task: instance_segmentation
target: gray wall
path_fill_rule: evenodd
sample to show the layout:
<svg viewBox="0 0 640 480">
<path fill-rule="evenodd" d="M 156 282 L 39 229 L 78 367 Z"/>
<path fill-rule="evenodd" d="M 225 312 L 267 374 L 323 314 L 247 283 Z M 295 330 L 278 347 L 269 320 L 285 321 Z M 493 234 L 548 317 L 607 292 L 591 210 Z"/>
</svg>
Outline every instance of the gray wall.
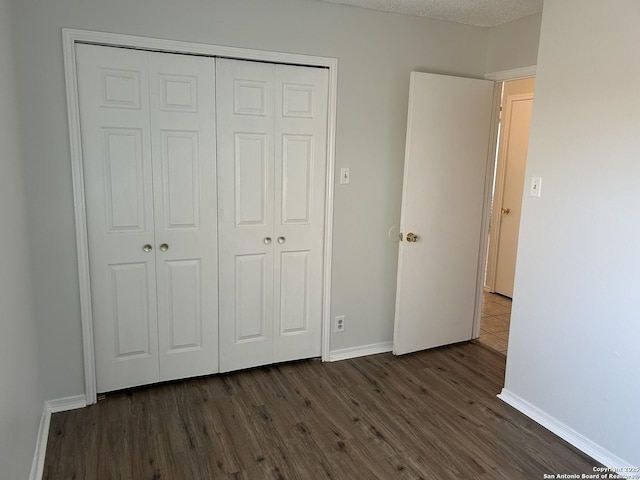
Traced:
<svg viewBox="0 0 640 480">
<path fill-rule="evenodd" d="M 486 72 L 489 73 L 536 65 L 540 32 L 541 14 L 536 14 L 489 29 L 489 33 L 486 63 Z"/>
<path fill-rule="evenodd" d="M 636 0 L 545 0 L 537 72 L 536 89 L 526 176 L 542 176 L 541 199 L 524 196 L 507 367 L 506 389 L 631 465 L 640 466 L 640 416 L 637 409 L 640 404 L 640 106 L 640 30 L 638 24 L 640 5 Z"/>
<path fill-rule="evenodd" d="M 23 150 L 26 165 L 37 309 L 46 398 L 57 398 L 84 393 L 81 333 L 70 165 L 61 42 L 61 26 L 243 47 L 335 57 L 339 59 L 336 168 L 350 166 L 352 178 L 350 186 L 336 185 L 332 306 L 332 315 L 346 314 L 346 332 L 332 336 L 332 350 L 390 341 L 392 337 L 398 245 L 387 238 L 387 230 L 399 221 L 409 76 L 411 69 L 478 77 L 484 76 L 488 29 L 379 12 L 309 0 L 55 0 L 21 0 L 14 3 L 15 49 L 18 60 L 19 96 L 22 116 Z"/>
<path fill-rule="evenodd" d="M 19 142 L 18 115 L 12 46 L 9 0 L 0 0 L 0 106 L 0 210 L 0 224 L 2 228 L 0 239 L 1 264 L 0 269 L 0 479 L 25 479 L 29 476 L 44 399 L 41 386 L 33 290 L 31 283 L 25 189 L 22 160 Z"/>
</svg>

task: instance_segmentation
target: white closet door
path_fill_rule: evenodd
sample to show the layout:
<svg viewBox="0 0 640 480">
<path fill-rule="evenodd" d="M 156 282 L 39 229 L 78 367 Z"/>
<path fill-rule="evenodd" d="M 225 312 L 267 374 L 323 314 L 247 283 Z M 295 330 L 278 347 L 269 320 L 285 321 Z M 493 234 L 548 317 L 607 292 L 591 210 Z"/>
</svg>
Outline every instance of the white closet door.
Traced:
<svg viewBox="0 0 640 480">
<path fill-rule="evenodd" d="M 216 229 L 217 205 L 215 159 L 215 63 L 212 58 L 149 52 L 150 109 L 154 191 L 155 243 L 157 286 L 160 380 L 168 380 L 218 372 L 217 279 L 217 238 Z"/>
<path fill-rule="evenodd" d="M 321 354 L 322 296 L 325 197 L 328 69 L 275 65 L 275 165 L 274 294 L 274 336 L 273 361 L 277 362 L 317 356 Z"/>
<path fill-rule="evenodd" d="M 173 379 L 218 372 L 217 303 L 217 270 L 215 148 L 215 85 L 214 60 L 210 58 L 154 53 L 98 46 L 77 45 L 77 56 L 90 261 L 97 390 L 102 392 Z"/>
<path fill-rule="evenodd" d="M 159 381 L 157 322 L 155 244 L 153 210 L 153 184 L 150 134 L 147 54 L 143 52 L 87 45 L 76 45 L 84 171 L 95 349 L 97 390 L 101 392 Z"/>
<path fill-rule="evenodd" d="M 227 371 L 280 361 L 319 356 L 321 347 L 322 291 L 322 272 L 326 170 L 327 70 L 231 60 L 217 60 L 219 222 L 220 260 L 220 370 Z"/>
<path fill-rule="evenodd" d="M 272 363 L 273 299 L 274 171 L 274 89 L 273 64 L 216 59 L 217 81 L 216 85 L 218 132 L 219 243 L 220 315 L 220 371 L 226 371 Z"/>
</svg>

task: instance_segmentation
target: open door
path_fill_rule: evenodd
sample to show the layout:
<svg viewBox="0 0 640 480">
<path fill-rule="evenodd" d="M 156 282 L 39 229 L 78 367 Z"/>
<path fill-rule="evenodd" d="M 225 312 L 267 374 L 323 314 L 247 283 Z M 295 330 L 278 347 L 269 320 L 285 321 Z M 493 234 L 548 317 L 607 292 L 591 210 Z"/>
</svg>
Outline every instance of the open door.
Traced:
<svg viewBox="0 0 640 480">
<path fill-rule="evenodd" d="M 479 315 L 479 282 L 481 278 L 485 239 L 483 213 L 486 207 L 487 179 L 492 170 L 491 143 L 495 103 L 493 81 L 411 72 L 401 220 L 401 234 L 396 301 L 396 309 L 393 352 L 397 355 L 472 339 L 475 316 Z"/>
</svg>

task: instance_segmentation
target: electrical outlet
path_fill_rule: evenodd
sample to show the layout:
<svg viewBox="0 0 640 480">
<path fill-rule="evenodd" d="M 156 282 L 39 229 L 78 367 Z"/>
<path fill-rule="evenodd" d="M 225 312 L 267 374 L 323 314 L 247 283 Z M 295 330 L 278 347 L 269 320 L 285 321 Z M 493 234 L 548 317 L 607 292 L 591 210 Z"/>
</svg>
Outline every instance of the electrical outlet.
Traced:
<svg viewBox="0 0 640 480">
<path fill-rule="evenodd" d="M 345 315 L 340 315 L 335 317 L 334 328 L 334 332 L 339 333 L 339 332 L 343 332 L 345 328 Z"/>
</svg>

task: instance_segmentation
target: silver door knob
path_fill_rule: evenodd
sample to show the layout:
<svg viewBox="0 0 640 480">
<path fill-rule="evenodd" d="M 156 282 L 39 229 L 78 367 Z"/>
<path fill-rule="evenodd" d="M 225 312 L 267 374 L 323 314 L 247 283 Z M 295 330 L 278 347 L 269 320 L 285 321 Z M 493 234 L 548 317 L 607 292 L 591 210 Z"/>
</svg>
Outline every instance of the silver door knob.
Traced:
<svg viewBox="0 0 640 480">
<path fill-rule="evenodd" d="M 263 240 L 264 244 L 268 245 L 271 244 L 272 240 L 271 237 L 265 237 Z"/>
<path fill-rule="evenodd" d="M 160 250 L 164 252 L 165 251 L 167 251 L 169 247 L 168 244 L 164 243 L 162 244 L 161 244 L 159 248 L 160 248 Z"/>
<path fill-rule="evenodd" d="M 146 252 L 150 252 L 152 249 L 152 245 L 148 244 L 146 244 L 141 248 Z"/>
<path fill-rule="evenodd" d="M 279 236 L 277 240 L 279 244 L 284 244 L 286 242 L 286 238 L 281 236 L 280 238 Z"/>
</svg>

